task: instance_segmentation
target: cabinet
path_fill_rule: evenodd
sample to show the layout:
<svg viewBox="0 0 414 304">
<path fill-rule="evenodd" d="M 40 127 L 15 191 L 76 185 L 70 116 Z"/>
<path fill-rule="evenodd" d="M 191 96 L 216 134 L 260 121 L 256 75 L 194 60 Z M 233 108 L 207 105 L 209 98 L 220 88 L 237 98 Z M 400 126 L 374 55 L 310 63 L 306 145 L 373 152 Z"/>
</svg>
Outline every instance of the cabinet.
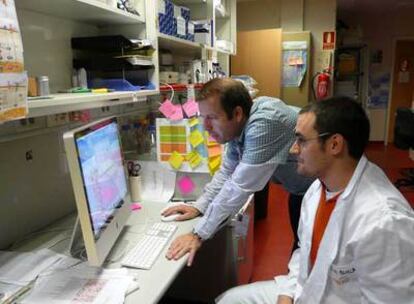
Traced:
<svg viewBox="0 0 414 304">
<path fill-rule="evenodd" d="M 366 62 L 365 49 L 367 48 L 363 45 L 354 45 L 350 46 L 342 46 L 337 49 L 335 56 L 336 64 L 334 90 L 335 95 L 348 96 L 356 100 L 361 103 L 363 103 L 366 90 L 364 70 L 364 66 Z"/>
</svg>

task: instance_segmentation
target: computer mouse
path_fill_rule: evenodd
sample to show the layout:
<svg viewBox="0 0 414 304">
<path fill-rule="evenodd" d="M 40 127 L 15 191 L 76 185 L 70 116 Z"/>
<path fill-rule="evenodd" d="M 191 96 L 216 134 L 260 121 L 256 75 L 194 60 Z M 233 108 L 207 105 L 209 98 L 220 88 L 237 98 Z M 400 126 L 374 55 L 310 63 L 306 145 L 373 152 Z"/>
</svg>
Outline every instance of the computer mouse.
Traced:
<svg viewBox="0 0 414 304">
<path fill-rule="evenodd" d="M 168 216 L 161 216 L 161 221 L 166 222 L 168 222 L 175 221 L 177 217 L 178 217 L 182 214 L 178 213 L 173 214 Z"/>
<path fill-rule="evenodd" d="M 185 203 L 183 202 L 179 202 L 177 203 L 169 203 L 160 211 L 160 215 L 161 214 L 166 210 L 172 207 L 183 205 L 185 205 Z"/>
</svg>

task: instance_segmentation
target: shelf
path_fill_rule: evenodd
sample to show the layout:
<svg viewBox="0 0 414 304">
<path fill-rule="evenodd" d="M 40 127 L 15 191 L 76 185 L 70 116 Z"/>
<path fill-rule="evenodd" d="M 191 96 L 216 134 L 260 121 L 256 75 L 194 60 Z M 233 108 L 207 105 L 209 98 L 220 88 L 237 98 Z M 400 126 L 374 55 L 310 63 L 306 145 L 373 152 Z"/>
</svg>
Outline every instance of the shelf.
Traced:
<svg viewBox="0 0 414 304">
<path fill-rule="evenodd" d="M 207 0 L 174 0 L 174 2 L 176 5 L 180 5 L 197 4 L 205 4 Z"/>
<path fill-rule="evenodd" d="M 97 25 L 124 24 L 129 24 L 146 23 L 143 17 L 132 14 L 119 9 L 110 7 L 106 3 L 95 0 L 53 0 L 55 1 L 47 0 L 16 0 L 16 7 L 20 9 L 24 9 L 50 15 Z"/>
<path fill-rule="evenodd" d="M 87 109 L 96 108 L 104 106 L 110 106 L 145 101 L 147 96 L 160 94 L 158 90 L 143 90 L 141 91 L 113 92 L 109 93 L 77 93 L 67 94 L 69 93 L 51 95 L 52 98 L 44 99 L 36 99 L 28 101 L 29 113 L 28 117 L 35 117 L 54 114 Z"/>
<path fill-rule="evenodd" d="M 197 55 L 195 56 L 199 57 L 201 52 L 202 44 L 186 40 L 168 35 L 162 33 L 158 33 L 159 49 L 166 49 L 183 55 L 192 56 Z"/>
</svg>

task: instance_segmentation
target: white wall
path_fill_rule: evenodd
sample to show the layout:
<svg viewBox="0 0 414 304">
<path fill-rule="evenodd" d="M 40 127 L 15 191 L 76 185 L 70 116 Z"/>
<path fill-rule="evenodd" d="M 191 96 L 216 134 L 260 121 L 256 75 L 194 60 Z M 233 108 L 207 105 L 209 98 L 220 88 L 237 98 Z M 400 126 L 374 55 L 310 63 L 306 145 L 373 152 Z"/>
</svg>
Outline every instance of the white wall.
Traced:
<svg viewBox="0 0 414 304">
<path fill-rule="evenodd" d="M 325 31 L 334 31 L 336 22 L 336 0 L 254 0 L 252 1 L 246 1 L 238 2 L 237 11 L 237 27 L 239 31 L 277 28 L 281 28 L 285 31 L 291 32 L 298 31 L 310 31 L 312 35 L 313 50 L 311 60 L 312 61 L 311 70 L 311 74 L 321 70 L 321 66 L 323 58 L 322 45 L 322 33 Z"/>
</svg>

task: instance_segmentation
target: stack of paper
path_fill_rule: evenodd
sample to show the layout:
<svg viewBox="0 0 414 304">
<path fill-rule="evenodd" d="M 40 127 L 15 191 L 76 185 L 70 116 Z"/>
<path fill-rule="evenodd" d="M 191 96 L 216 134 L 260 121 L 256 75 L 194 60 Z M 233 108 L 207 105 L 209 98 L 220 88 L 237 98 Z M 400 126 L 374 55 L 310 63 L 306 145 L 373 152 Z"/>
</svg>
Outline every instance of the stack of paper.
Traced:
<svg viewBox="0 0 414 304">
<path fill-rule="evenodd" d="M 91 303 L 96 304 L 102 304 L 107 303 L 120 304 L 124 303 L 126 291 L 134 278 L 128 275 L 127 269 L 104 269 L 85 266 L 72 268 L 65 271 L 54 272 L 50 275 L 42 276 L 37 280 L 31 293 L 20 302 L 26 304 L 38 304 L 42 303 L 55 304 Z"/>
</svg>

